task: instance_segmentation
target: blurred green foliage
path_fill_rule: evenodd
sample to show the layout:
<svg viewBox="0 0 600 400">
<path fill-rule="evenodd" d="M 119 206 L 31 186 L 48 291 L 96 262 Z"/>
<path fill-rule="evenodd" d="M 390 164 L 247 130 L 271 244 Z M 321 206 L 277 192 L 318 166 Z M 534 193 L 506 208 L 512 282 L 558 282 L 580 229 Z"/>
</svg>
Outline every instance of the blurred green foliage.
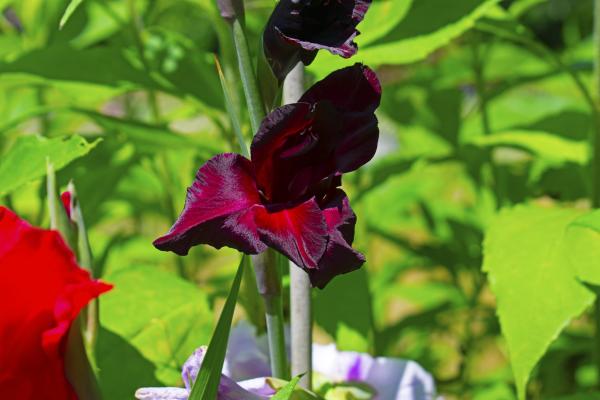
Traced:
<svg viewBox="0 0 600 400">
<path fill-rule="evenodd" d="M 593 399 L 598 380 L 592 358 L 594 322 L 587 307 L 594 297 L 579 281 L 598 285 L 598 214 L 588 214 L 591 183 L 589 139 L 595 128 L 590 103 L 593 52 L 591 0 L 376 0 L 360 28 L 358 55 L 349 61 L 321 53 L 308 71 L 314 81 L 340 66 L 362 61 L 377 69 L 385 91 L 380 113 L 381 140 L 377 158 L 343 182 L 358 218 L 356 245 L 369 259 L 363 271 L 337 278 L 326 290 L 315 293 L 316 336 L 319 341 L 336 340 L 342 348 L 414 359 L 434 374 L 440 393 L 448 399 L 513 399 L 531 375 L 527 391 L 530 399 Z M 186 189 L 199 166 L 215 153 L 239 150 L 225 105 L 213 56 L 217 53 L 231 90 L 231 107 L 240 115 L 243 134 L 248 141 L 251 136 L 228 31 L 217 14 L 213 0 L 0 0 L 0 200 L 37 225 L 48 225 L 42 176 L 45 157 L 54 157 L 60 186 L 75 181 L 90 236 L 97 270 L 117 288 L 100 301 L 102 327 L 95 355 L 102 388 L 110 400 L 129 399 L 135 387 L 180 384 L 178 371 L 192 349 L 208 341 L 240 260 L 236 251 L 197 247 L 184 259 L 155 250 L 150 242 L 168 229 L 182 207 Z M 274 1 L 248 0 L 246 6 L 251 43 L 256 44 Z M 264 330 L 250 273 L 245 275 L 236 318 L 246 316 Z M 58 26 L 68 7 L 73 12 Z"/>
</svg>

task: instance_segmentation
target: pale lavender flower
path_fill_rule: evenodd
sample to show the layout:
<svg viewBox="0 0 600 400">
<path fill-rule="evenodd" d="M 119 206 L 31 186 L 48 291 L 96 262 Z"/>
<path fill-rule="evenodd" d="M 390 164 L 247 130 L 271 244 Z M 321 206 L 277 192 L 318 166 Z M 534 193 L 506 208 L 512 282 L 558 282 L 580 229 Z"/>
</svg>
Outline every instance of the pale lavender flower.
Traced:
<svg viewBox="0 0 600 400">
<path fill-rule="evenodd" d="M 205 345 L 195 351 L 186 361 L 182 369 L 182 377 L 186 388 L 142 388 L 137 390 L 135 394 L 136 399 L 141 400 L 187 400 L 193 384 L 197 376 L 203 361 L 206 350 Z M 276 391 L 270 386 L 265 378 L 252 379 L 242 382 L 237 382 L 225 375 L 222 375 L 218 390 L 217 400 L 265 400 L 270 398 Z"/>
<path fill-rule="evenodd" d="M 362 353 L 339 351 L 335 344 L 325 345 L 313 344 L 313 371 L 332 383 L 358 383 L 365 384 L 372 388 L 375 394 L 371 400 L 431 400 L 436 399 L 433 377 L 414 361 L 395 358 L 377 357 Z M 244 321 L 233 328 L 229 341 L 229 348 L 223 373 L 237 380 L 241 380 L 270 375 L 270 370 L 265 336 L 256 337 L 255 328 Z"/>
<path fill-rule="evenodd" d="M 373 388 L 376 393 L 372 400 L 432 400 L 436 398 L 433 378 L 417 363 L 413 361 L 394 358 L 380 357 L 374 357 L 363 353 L 339 351 L 334 344 L 326 345 L 313 344 L 313 370 L 327 378 L 335 383 L 348 382 L 363 383 Z"/>
</svg>

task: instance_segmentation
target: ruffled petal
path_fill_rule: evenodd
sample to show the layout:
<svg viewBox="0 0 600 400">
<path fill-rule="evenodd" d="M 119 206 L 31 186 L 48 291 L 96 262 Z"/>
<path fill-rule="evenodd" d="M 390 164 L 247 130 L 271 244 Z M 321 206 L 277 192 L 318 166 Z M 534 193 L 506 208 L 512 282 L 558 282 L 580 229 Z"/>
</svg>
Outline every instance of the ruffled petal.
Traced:
<svg viewBox="0 0 600 400">
<path fill-rule="evenodd" d="M 362 20 L 371 2 L 370 0 L 345 0 L 323 1 L 299 0 L 281 0 L 275 8 L 267 24 L 263 38 L 263 44 L 265 51 L 265 55 L 275 75 L 282 81 L 297 62 L 301 61 L 306 65 L 310 64 L 314 59 L 318 50 L 323 49 L 345 58 L 353 56 L 357 51 L 357 46 L 353 41 L 359 33 L 356 27 Z"/>
<path fill-rule="evenodd" d="M 326 219 L 328 239 L 326 249 L 318 264 L 317 268 L 308 270 L 309 277 L 312 285 L 323 289 L 335 276 L 351 272 L 361 267 L 365 261 L 365 257 L 351 247 L 354 237 L 354 229 L 356 221 L 356 216 L 350 206 L 349 201 L 345 193 L 338 188 L 331 196 L 329 201 L 323 208 L 323 214 Z"/>
<path fill-rule="evenodd" d="M 237 154 L 228 153 L 215 156 L 199 169 L 194 182 L 188 190 L 184 208 L 178 219 L 167 234 L 153 242 L 159 250 L 172 251 L 180 255 L 186 255 L 191 247 L 200 244 L 208 244 L 217 248 L 228 246 L 249 254 L 255 254 L 263 251 L 267 248 L 260 240 L 250 211 L 252 206 L 260 202 L 259 193 L 254 179 L 253 168 L 249 160 Z"/>
<path fill-rule="evenodd" d="M 284 254 L 297 265 L 307 270 L 316 268 L 326 248 L 327 236 L 327 227 L 323 213 L 313 197 L 303 203 L 291 208 L 283 209 L 269 209 L 264 206 L 258 206 L 254 208 L 254 214 L 259 233 L 263 242 Z"/>
<path fill-rule="evenodd" d="M 81 310 L 90 300 L 111 289 L 110 285 L 91 279 L 88 272 L 78 267 L 74 255 L 57 232 L 32 227 L 6 208 L 0 208 L 0 344 L 0 392 L 10 398 L 41 398 L 53 400 L 76 399 L 75 395 L 65 376 L 64 367 L 66 340 L 69 328 Z"/>
<path fill-rule="evenodd" d="M 374 72 L 367 67 L 360 64 L 355 65 L 334 72 L 324 79 L 318 82 L 304 94 L 300 101 L 309 103 L 330 102 L 338 112 L 343 123 L 341 130 L 341 135 L 337 138 L 335 151 L 332 157 L 336 173 L 343 173 L 355 170 L 370 160 L 376 152 L 379 136 L 378 121 L 374 112 L 381 102 L 381 86 Z"/>
<path fill-rule="evenodd" d="M 359 113 L 374 112 L 380 103 L 382 90 L 381 85 L 374 71 L 362 64 L 357 63 L 352 66 L 340 69 L 335 71 L 316 83 L 309 89 L 305 93 L 298 102 L 316 103 L 322 101 L 328 101 L 332 103 L 335 108 L 345 113 Z"/>
<path fill-rule="evenodd" d="M 167 388 L 144 388 L 138 389 L 135 393 L 135 398 L 139 400 L 188 400 L 189 394 L 189 390 L 181 388 L 165 387 Z"/>
</svg>

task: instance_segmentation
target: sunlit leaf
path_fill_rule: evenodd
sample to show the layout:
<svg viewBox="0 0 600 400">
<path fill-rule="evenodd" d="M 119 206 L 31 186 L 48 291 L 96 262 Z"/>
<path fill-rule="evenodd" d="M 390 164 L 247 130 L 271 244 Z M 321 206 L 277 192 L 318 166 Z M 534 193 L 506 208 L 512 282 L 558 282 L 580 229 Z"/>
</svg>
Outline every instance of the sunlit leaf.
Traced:
<svg viewBox="0 0 600 400">
<path fill-rule="evenodd" d="M 48 139 L 40 136 L 21 136 L 0 160 L 0 195 L 6 194 L 29 182 L 44 176 L 46 172 L 46 165 L 47 159 L 51 162 L 55 170 L 59 170 L 74 160 L 85 155 L 97 145 L 98 141 L 90 143 L 78 136 L 61 137 Z"/>
<path fill-rule="evenodd" d="M 491 224 L 485 237 L 483 269 L 489 274 L 490 285 L 497 299 L 497 311 L 508 348 L 519 396 L 524 400 L 527 381 L 534 367 L 569 321 L 582 313 L 593 300 L 593 295 L 576 279 L 573 263 L 585 260 L 590 255 L 584 252 L 573 255 L 565 239 L 568 226 L 583 213 L 573 209 L 558 209 L 529 206 L 519 206 L 501 212 Z"/>
<path fill-rule="evenodd" d="M 407 64 L 422 60 L 436 50 L 448 44 L 454 39 L 473 27 L 476 21 L 487 13 L 498 1 L 494 0 L 464 0 L 449 2 L 442 0 L 420 0 L 411 2 L 409 11 L 403 11 L 404 4 L 397 4 L 398 12 L 405 12 L 404 17 L 389 33 L 378 39 L 363 46 L 359 35 L 356 40 L 360 49 L 356 56 L 348 61 L 321 51 L 316 62 L 308 69 L 318 76 L 323 76 L 335 69 L 358 62 L 362 62 L 373 67 L 385 64 Z M 382 12 L 370 17 L 368 13 L 365 21 L 369 18 L 369 24 L 386 26 L 389 22 L 390 15 Z"/>
<path fill-rule="evenodd" d="M 105 399 L 122 400 L 130 399 L 137 388 L 157 385 L 176 386 L 181 384 L 180 371 L 183 364 L 194 350 L 209 339 L 213 319 L 205 294 L 192 284 L 172 274 L 147 266 L 138 266 L 121 269 L 104 277 L 105 280 L 114 284 L 116 288 L 108 295 L 103 297 L 100 302 L 100 311 L 102 330 L 99 334 L 96 356 L 98 366 L 100 370 L 100 382 Z"/>
<path fill-rule="evenodd" d="M 480 146 L 490 147 L 503 146 L 513 147 L 525 150 L 530 152 L 553 165 L 559 165 L 567 162 L 571 162 L 579 164 L 586 164 L 589 158 L 588 151 L 588 143 L 584 141 L 578 141 L 566 139 L 560 136 L 546 132 L 540 131 L 514 130 L 494 133 L 490 135 L 474 138 L 470 143 Z"/>
</svg>

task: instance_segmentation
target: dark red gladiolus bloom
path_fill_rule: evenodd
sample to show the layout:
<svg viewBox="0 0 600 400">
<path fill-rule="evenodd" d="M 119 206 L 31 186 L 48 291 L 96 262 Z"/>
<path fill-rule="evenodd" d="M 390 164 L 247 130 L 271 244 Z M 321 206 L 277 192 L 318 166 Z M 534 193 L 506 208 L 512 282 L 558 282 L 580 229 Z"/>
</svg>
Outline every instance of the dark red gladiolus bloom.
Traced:
<svg viewBox="0 0 600 400">
<path fill-rule="evenodd" d="M 301 61 L 308 66 L 315 58 L 318 50 L 324 49 L 348 59 L 357 52 L 357 47 L 353 40 L 359 33 L 355 27 L 363 20 L 372 0 L 280 0 L 273 12 L 267 24 L 263 37 L 263 44 L 266 57 L 276 77 L 282 81 L 297 62 Z"/>
<path fill-rule="evenodd" d="M 265 118 L 251 146 L 251 161 L 237 154 L 219 154 L 200 168 L 192 185 L 188 190 L 184 210 L 169 232 L 153 243 L 157 248 L 185 255 L 193 245 L 208 244 L 218 248 L 228 246 L 250 254 L 257 254 L 272 246 L 307 271 L 314 286 L 323 287 L 335 276 L 359 268 L 364 262 L 364 256 L 351 248 L 356 218 L 344 192 L 340 189 L 342 173 L 353 171 L 371 159 L 376 151 L 379 132 L 374 112 L 380 103 L 381 87 L 374 72 L 367 67 L 358 64 L 333 73 L 307 91 L 298 103 L 287 105 L 276 109 Z"/>
<path fill-rule="evenodd" d="M 82 308 L 92 299 L 109 290 L 112 286 L 91 279 L 87 272 L 78 267 L 74 255 L 57 232 L 32 227 L 6 208 L 0 207 L 0 391 L 3 399 L 44 400 L 76 400 L 77 396 L 65 376 L 65 355 L 68 330 Z"/>
</svg>

